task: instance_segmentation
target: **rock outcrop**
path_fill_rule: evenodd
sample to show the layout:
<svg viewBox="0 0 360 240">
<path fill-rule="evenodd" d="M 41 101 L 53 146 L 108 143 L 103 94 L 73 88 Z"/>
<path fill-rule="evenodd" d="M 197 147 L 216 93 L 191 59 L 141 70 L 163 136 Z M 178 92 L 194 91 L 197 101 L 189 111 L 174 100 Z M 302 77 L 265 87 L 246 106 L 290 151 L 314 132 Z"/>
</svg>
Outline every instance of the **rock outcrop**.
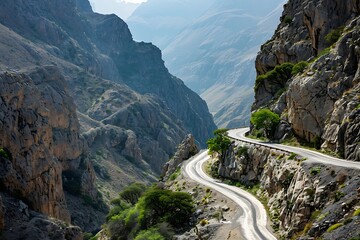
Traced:
<svg viewBox="0 0 360 240">
<path fill-rule="evenodd" d="M 177 150 L 174 156 L 164 165 L 161 176 L 163 181 L 165 181 L 169 178 L 171 174 L 175 172 L 177 168 L 183 161 L 187 160 L 198 153 L 200 148 L 196 145 L 194 137 L 190 134 L 185 137 L 185 138 L 179 146 L 178 144 Z"/>
<path fill-rule="evenodd" d="M 18 74 L 7 72 L 0 74 L 0 94 L 1 98 L 0 107 L 0 133 L 1 137 L 0 144 L 2 152 L 1 159 L 1 184 L 3 189 L 26 200 L 32 209 L 69 222 L 70 216 L 66 208 L 66 204 L 62 187 L 62 169 L 68 166 L 68 161 L 77 159 L 82 152 L 82 144 L 79 134 L 79 128 L 74 105 L 70 96 L 66 93 L 63 81 L 59 74 L 49 75 L 47 71 L 54 73 L 54 69 L 41 68 L 33 72 L 33 77 L 23 74 Z"/>
<path fill-rule="evenodd" d="M 2 234 L 3 239 L 34 239 L 32 240 L 41 239 L 56 239 L 63 240 L 67 239 L 80 240 L 84 238 L 81 230 L 78 226 L 69 225 L 69 223 L 53 218 L 47 216 L 31 210 L 24 202 L 3 193 L 1 195 L 3 201 L 2 202 L 6 211 L 4 218 L 6 225 L 5 229 L 3 229 Z"/>
<path fill-rule="evenodd" d="M 225 162 L 219 164 L 219 175 L 223 177 L 238 181 L 249 188 L 257 184 L 261 187 L 257 194 L 260 199 L 266 199 L 272 223 L 272 227 L 280 237 L 295 239 L 307 239 L 311 237 L 323 237 L 323 239 L 348 239 L 359 235 L 359 217 L 354 215 L 354 211 L 360 207 L 360 195 L 356 192 L 360 185 L 359 170 L 310 163 L 295 155 L 257 146 L 237 146 L 233 145 L 229 150 L 225 158 Z M 339 228 L 333 231 L 327 231 L 330 227 L 337 223 L 341 224 Z"/>
<path fill-rule="evenodd" d="M 359 30 L 360 22 L 359 16 L 360 10 L 360 2 L 351 0 L 345 1 L 333 0 L 329 1 L 315 0 L 300 1 L 290 0 L 285 6 L 281 23 L 271 40 L 263 45 L 257 57 L 256 66 L 258 76 L 263 75 L 257 80 L 255 97 L 254 110 L 264 107 L 268 107 L 282 115 L 282 119 L 291 126 L 291 130 L 300 141 L 310 142 L 320 147 L 337 153 L 345 158 L 360 161 L 359 134 L 360 85 L 359 81 L 360 67 L 359 61 L 360 57 L 360 34 Z M 265 77 L 267 73 L 276 67 L 288 62 L 295 64 L 305 60 L 309 66 L 303 71 L 292 71 L 291 75 L 286 77 L 280 76 L 276 79 Z"/>
</svg>

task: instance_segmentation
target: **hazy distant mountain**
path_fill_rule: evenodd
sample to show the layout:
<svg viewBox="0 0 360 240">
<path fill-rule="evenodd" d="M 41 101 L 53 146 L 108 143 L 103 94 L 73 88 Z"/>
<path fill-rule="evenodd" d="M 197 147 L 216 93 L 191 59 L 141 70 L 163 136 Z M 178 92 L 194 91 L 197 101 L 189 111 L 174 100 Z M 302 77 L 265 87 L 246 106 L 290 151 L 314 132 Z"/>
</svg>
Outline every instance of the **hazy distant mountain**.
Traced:
<svg viewBox="0 0 360 240">
<path fill-rule="evenodd" d="M 266 0 L 252 1 L 248 0 L 236 1 L 229 0 L 219 1 L 201 0 L 197 1 L 183 0 L 150 0 L 137 8 L 127 21 L 135 39 L 152 42 L 163 50 L 163 57 L 169 70 L 184 81 L 186 85 L 198 93 L 206 100 L 218 126 L 225 127 L 232 127 L 243 125 L 249 121 L 250 109 L 253 99 L 253 86 L 256 74 L 254 65 L 256 54 L 259 50 L 260 45 L 270 38 L 278 24 L 285 0 L 278 0 L 270 1 Z"/>
<path fill-rule="evenodd" d="M 141 4 L 127 20 L 127 22 L 135 40 L 148 42 L 152 42 L 162 49 L 164 49 L 174 36 L 175 36 L 186 26 L 190 24 L 210 7 L 215 0 L 149 0 L 145 3 Z"/>
<path fill-rule="evenodd" d="M 90 0 L 91 6 L 92 4 L 93 11 L 104 14 L 111 14 L 113 13 L 117 15 L 123 19 L 127 19 L 135 10 L 140 4 L 141 3 L 134 3 L 126 2 L 118 0 Z"/>
<path fill-rule="evenodd" d="M 269 1 L 263 0 L 254 2 L 249 0 L 237 1 L 228 0 L 215 3 L 203 14 L 173 39 L 171 43 L 164 49 L 163 54 L 166 64 L 172 73 L 184 80 L 187 85 L 202 96 L 206 100 L 218 126 L 225 127 L 234 127 L 248 123 L 251 104 L 253 100 L 253 88 L 255 77 L 255 58 L 260 46 L 272 35 L 279 21 L 284 0 Z"/>
</svg>

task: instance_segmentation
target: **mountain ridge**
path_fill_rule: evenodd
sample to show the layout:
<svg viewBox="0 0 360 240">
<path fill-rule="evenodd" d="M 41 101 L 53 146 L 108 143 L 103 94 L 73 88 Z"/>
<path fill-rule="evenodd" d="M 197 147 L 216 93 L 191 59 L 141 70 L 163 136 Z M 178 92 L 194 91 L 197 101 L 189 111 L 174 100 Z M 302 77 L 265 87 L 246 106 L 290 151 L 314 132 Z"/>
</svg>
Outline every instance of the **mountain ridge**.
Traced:
<svg viewBox="0 0 360 240">
<path fill-rule="evenodd" d="M 125 22 L 114 15 L 104 15 L 93 13 L 88 0 L 47 1 L 23 0 L 9 1 L 0 2 L 0 51 L 2 55 L 0 62 L 0 70 L 4 76 L 17 76 L 25 82 L 18 96 L 12 98 L 10 103 L 2 104 L 0 109 L 1 123 L 6 116 L 13 115 L 15 120 L 11 128 L 1 124 L 1 131 L 30 129 L 30 140 L 10 142 L 0 141 L 0 148 L 14 158 L 5 155 L 0 158 L 10 164 L 0 166 L 2 190 L 25 201 L 31 211 L 35 210 L 80 226 L 83 230 L 89 232 L 97 230 L 105 220 L 106 204 L 125 186 L 136 181 L 147 183 L 154 181 L 161 171 L 162 165 L 176 152 L 176 147 L 191 130 L 203 146 L 215 127 L 205 102 L 185 86 L 182 81 L 172 76 L 165 67 L 158 48 L 150 44 L 134 42 L 131 34 Z M 35 81 L 46 86 L 40 89 L 40 93 L 49 87 L 51 95 L 34 94 L 31 103 L 24 112 L 9 107 L 31 94 L 25 85 Z M 45 139 L 43 151 L 49 152 L 39 164 L 28 156 L 28 161 L 19 165 L 23 153 L 18 149 L 29 148 L 35 152 L 40 151 L 37 133 Z M 42 136 L 41 124 L 33 124 L 33 117 L 25 111 L 33 111 L 32 107 L 45 102 L 50 110 L 43 118 L 44 128 L 48 130 Z M 37 171 L 51 166 L 53 161 L 55 174 L 51 175 L 50 188 L 45 176 L 38 177 Z M 18 175 L 19 179 L 8 181 L 16 176 L 15 172 L 6 170 L 11 164 L 25 175 Z M 24 224 L 32 224 L 35 220 L 33 215 L 24 217 Z M 27 177 L 34 179 L 34 186 L 26 188 Z M 37 234 L 50 234 L 41 230 L 32 232 L 39 238 L 44 238 Z M 23 225 L 15 222 L 5 222 L 5 227 L 14 224 L 19 228 Z M 54 195 L 59 197 L 52 198 L 50 205 L 44 200 Z M 59 111 L 68 112 L 72 118 L 61 115 Z M 2 77 L 0 83 L 7 84 L 8 78 Z M 32 191 L 37 197 L 27 196 L 27 191 Z M 52 80 L 55 86 L 48 86 L 44 83 Z M 1 100 L 6 99 L 6 92 L 1 92 Z M 65 103 L 60 102 L 62 98 L 66 99 Z M 17 184 L 22 181 L 25 185 Z M 48 192 L 41 189 L 50 189 Z"/>
</svg>

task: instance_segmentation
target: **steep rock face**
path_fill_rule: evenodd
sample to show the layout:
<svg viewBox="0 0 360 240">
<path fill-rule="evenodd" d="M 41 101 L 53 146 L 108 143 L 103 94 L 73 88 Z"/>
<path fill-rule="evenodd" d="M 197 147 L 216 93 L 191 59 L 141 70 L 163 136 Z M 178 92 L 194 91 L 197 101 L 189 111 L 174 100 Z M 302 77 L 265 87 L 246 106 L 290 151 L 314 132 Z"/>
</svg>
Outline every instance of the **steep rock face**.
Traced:
<svg viewBox="0 0 360 240">
<path fill-rule="evenodd" d="M 6 154 L 1 156 L 1 183 L 4 189 L 22 198 L 26 199 L 33 209 L 70 222 L 62 188 L 62 180 L 61 175 L 63 168 L 67 168 L 68 160 L 74 160 L 79 157 L 82 152 L 82 143 L 79 137 L 79 127 L 75 112 L 75 106 L 66 92 L 61 78 L 52 67 L 47 69 L 38 69 L 32 73 L 33 77 L 22 74 L 6 73 L 1 73 L 0 90 L 1 99 L 0 110 L 1 118 L 0 125 L 1 136 L 0 145 Z M 48 76 L 48 72 L 56 74 Z"/>
<path fill-rule="evenodd" d="M 256 60 L 256 69 L 259 74 L 264 74 L 278 65 L 285 62 L 294 62 L 305 61 L 312 57 L 317 56 L 320 51 L 328 46 L 325 40 L 325 36 L 333 29 L 343 26 L 353 19 L 359 14 L 360 8 L 359 2 L 355 0 L 348 0 L 344 1 L 336 0 L 329 1 L 315 0 L 300 1 L 296 0 L 291 0 L 284 6 L 284 10 L 281 18 L 281 22 L 274 35 L 268 43 L 264 44 Z"/>
<path fill-rule="evenodd" d="M 199 147 L 195 144 L 195 140 L 193 136 L 190 134 L 185 137 L 185 138 L 182 142 L 177 148 L 177 150 L 174 156 L 164 165 L 161 176 L 163 179 L 163 181 L 165 181 L 169 178 L 171 174 L 175 172 L 177 167 L 184 161 L 195 155 L 199 152 Z"/>
<path fill-rule="evenodd" d="M 276 66 L 287 62 L 296 63 L 300 61 L 308 61 L 309 65 L 304 73 L 294 73 L 281 81 L 266 79 L 257 82 L 253 110 L 264 107 L 268 107 L 282 115 L 282 119 L 290 124 L 292 131 L 301 140 L 319 145 L 323 148 L 336 152 L 346 158 L 359 161 L 359 111 L 360 98 L 359 91 L 360 54 L 359 49 L 360 34 L 359 30 L 360 22 L 358 17 L 360 6 L 358 1 L 321 1 L 310 0 L 306 1 L 289 1 L 285 6 L 281 23 L 272 39 L 263 46 L 257 57 L 256 64 L 258 75 L 266 74 Z"/>
<path fill-rule="evenodd" d="M 239 182 L 250 187 L 255 184 L 260 184 L 260 190 L 256 193 L 261 199 L 267 199 L 267 203 L 274 230 L 282 237 L 297 239 L 307 239 L 306 237 L 322 237 L 326 239 L 351 238 L 360 234 L 358 227 L 359 219 L 351 215 L 360 205 L 360 196 L 357 192 L 360 182 L 359 175 L 359 171 L 355 170 L 305 162 L 301 158 L 283 152 L 257 146 L 233 146 L 227 152 L 224 162 L 219 164 L 219 175 Z M 326 230 L 335 223 L 342 223 L 346 221 L 352 225 L 339 228 L 335 231 L 327 233 Z"/>
</svg>

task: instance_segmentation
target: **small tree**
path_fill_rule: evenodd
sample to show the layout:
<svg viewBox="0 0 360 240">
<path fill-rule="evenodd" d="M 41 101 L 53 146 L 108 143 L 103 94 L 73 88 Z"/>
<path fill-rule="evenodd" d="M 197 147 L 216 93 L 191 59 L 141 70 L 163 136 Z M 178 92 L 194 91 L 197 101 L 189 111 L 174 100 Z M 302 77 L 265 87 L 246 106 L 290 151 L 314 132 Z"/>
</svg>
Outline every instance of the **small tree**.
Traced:
<svg viewBox="0 0 360 240">
<path fill-rule="evenodd" d="M 231 141 L 227 136 L 227 129 L 218 129 L 214 131 L 214 135 L 215 137 L 208 140 L 207 143 L 209 151 L 210 155 L 211 154 L 215 152 L 219 154 L 221 159 L 224 155 L 226 150 L 230 147 L 231 143 Z"/>
<path fill-rule="evenodd" d="M 120 198 L 133 205 L 135 205 L 138 201 L 138 200 L 146 190 L 146 186 L 140 183 L 134 183 L 127 187 L 119 194 Z"/>
<path fill-rule="evenodd" d="M 275 113 L 268 109 L 260 109 L 251 115 L 251 117 L 250 121 L 254 126 L 255 128 L 260 129 L 264 129 L 267 138 L 272 138 L 275 130 L 280 121 L 280 119 L 279 115 Z"/>
</svg>

